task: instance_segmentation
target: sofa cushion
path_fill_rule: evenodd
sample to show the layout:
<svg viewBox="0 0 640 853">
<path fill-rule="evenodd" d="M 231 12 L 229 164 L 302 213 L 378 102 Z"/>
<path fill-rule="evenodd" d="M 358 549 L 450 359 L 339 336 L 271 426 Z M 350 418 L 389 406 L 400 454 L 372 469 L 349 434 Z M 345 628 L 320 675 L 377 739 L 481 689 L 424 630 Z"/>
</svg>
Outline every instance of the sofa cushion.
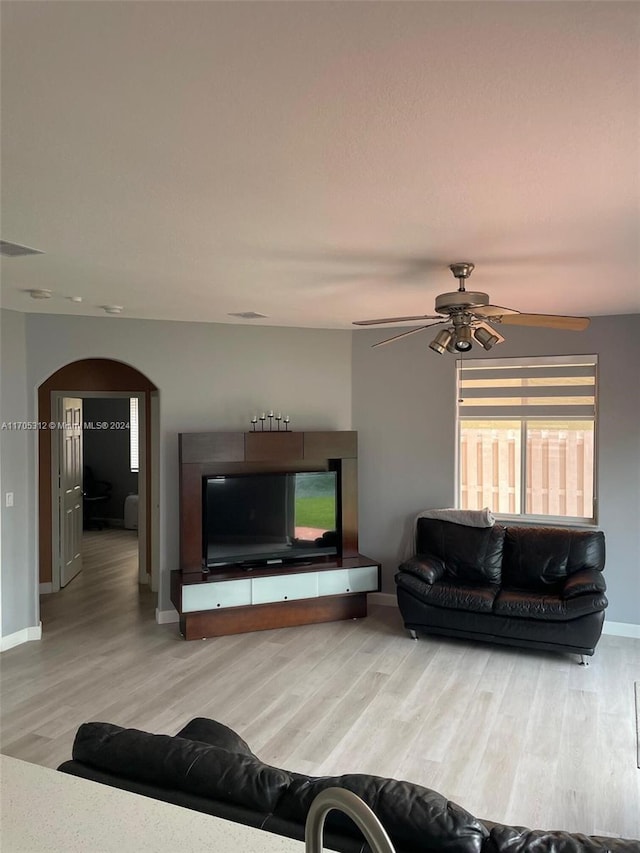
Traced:
<svg viewBox="0 0 640 853">
<path fill-rule="evenodd" d="M 490 837 L 485 846 L 485 853 L 557 853 L 612 853 L 640 853 L 640 841 L 594 836 L 557 831 L 530 830 L 522 827 L 495 825 L 491 830 Z"/>
<path fill-rule="evenodd" d="M 605 609 L 608 603 L 606 597 L 601 593 L 581 596 L 569 599 L 565 599 L 558 595 L 553 595 L 531 591 L 503 589 L 497 594 L 493 608 L 494 614 L 507 617 L 548 621 L 575 619 L 585 615 L 601 611 Z"/>
<path fill-rule="evenodd" d="M 454 850 L 458 853 L 479 853 L 489 832 L 476 818 L 459 806 L 436 792 L 418 785 L 375 776 L 360 774 L 349 774 L 344 776 L 294 780 L 276 808 L 275 815 L 288 820 L 304 823 L 312 802 L 321 791 L 333 787 L 345 788 L 360 797 L 375 813 L 396 846 L 406 851 L 425 851 Z M 360 831 L 346 815 L 333 810 L 326 818 L 327 829 L 350 836 L 361 836 Z"/>
<path fill-rule="evenodd" d="M 513 526 L 506 529 L 502 570 L 503 586 L 515 588 L 559 591 L 567 576 L 579 570 L 588 568 L 603 571 L 605 554 L 604 535 L 601 531 L 562 528 Z"/>
<path fill-rule="evenodd" d="M 100 722 L 90 722 L 80 726 L 73 745 L 73 756 L 75 760 L 124 777 L 149 782 L 161 787 L 177 789 L 266 812 L 272 811 L 279 798 L 289 785 L 291 778 L 286 772 L 264 764 L 253 756 L 234 752 L 200 742 L 164 735 L 157 735 Z"/>
<path fill-rule="evenodd" d="M 219 747 L 228 751 L 255 757 L 247 743 L 235 732 L 223 724 L 210 719 L 198 717 L 193 719 L 182 729 L 175 736 L 190 740 L 203 742 L 207 744 Z"/>
<path fill-rule="evenodd" d="M 490 583 L 499 584 L 501 580 L 501 569 L 505 529 L 500 525 L 483 528 L 470 527 L 435 519 L 419 518 L 416 527 L 416 546 L 418 554 L 426 554 L 442 560 L 448 574 L 462 581 L 473 584 Z"/>
</svg>

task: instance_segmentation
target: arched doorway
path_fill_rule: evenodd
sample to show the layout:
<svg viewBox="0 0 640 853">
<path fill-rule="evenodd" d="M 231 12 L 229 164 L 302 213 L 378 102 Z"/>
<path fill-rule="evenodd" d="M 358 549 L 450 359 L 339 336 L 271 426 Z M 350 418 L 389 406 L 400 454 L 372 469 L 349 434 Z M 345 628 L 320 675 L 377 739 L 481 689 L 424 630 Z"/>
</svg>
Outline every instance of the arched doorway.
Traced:
<svg viewBox="0 0 640 853">
<path fill-rule="evenodd" d="M 152 509 L 157 481 L 157 467 L 155 448 L 157 444 L 157 388 L 144 374 L 127 364 L 110 359 L 81 359 L 60 368 L 38 387 L 38 420 L 44 423 L 57 422 L 56 400 L 63 396 L 74 397 L 107 395 L 136 396 L 140 399 L 142 428 L 140 437 L 141 463 L 140 467 L 144 482 L 140 491 L 144 493 L 144 499 L 139 507 L 141 519 L 140 553 L 141 557 L 140 572 L 151 579 L 152 589 L 157 590 L 157 579 L 154 575 L 157 536 Z M 57 540 L 56 515 L 53 511 L 53 464 L 57 457 L 56 430 L 39 431 L 38 463 L 39 569 L 40 590 L 51 591 L 57 588 L 54 584 L 55 567 L 54 556 L 54 544 Z"/>
</svg>

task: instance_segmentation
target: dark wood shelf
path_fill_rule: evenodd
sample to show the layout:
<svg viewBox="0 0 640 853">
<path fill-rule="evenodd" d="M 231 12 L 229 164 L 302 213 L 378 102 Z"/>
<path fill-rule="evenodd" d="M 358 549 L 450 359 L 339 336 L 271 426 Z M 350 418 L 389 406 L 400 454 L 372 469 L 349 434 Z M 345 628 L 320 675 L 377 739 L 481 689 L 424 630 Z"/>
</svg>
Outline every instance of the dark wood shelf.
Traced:
<svg viewBox="0 0 640 853">
<path fill-rule="evenodd" d="M 380 564 L 358 553 L 357 472 L 357 432 L 351 431 L 282 432 L 257 431 L 245 433 L 220 432 L 206 433 L 184 433 L 179 435 L 180 569 L 171 573 L 171 598 L 179 613 L 182 632 L 187 639 L 290 625 L 366 616 L 366 592 L 353 592 L 252 605 L 232 606 L 186 613 L 182 608 L 182 589 L 194 584 L 230 583 L 250 579 L 297 576 L 313 573 L 377 567 L 377 589 L 380 589 Z M 338 557 L 316 558 L 309 561 L 256 567 L 250 570 L 240 567 L 227 567 L 203 572 L 202 539 L 202 491 L 204 478 L 219 475 L 304 471 L 336 470 L 340 475 L 341 540 Z"/>
<path fill-rule="evenodd" d="M 375 565 L 375 561 L 363 555 L 359 555 L 355 557 L 340 558 L 332 557 L 325 560 L 316 560 L 308 562 L 293 562 L 286 564 L 263 566 L 257 566 L 251 569 L 236 567 L 213 568 L 208 573 L 201 570 L 193 572 L 179 572 L 183 585 L 198 583 L 212 583 L 229 580 L 242 579 L 249 577 L 260 577 L 279 576 L 287 574 L 324 571 L 329 571 L 344 568 L 354 568 Z"/>
</svg>

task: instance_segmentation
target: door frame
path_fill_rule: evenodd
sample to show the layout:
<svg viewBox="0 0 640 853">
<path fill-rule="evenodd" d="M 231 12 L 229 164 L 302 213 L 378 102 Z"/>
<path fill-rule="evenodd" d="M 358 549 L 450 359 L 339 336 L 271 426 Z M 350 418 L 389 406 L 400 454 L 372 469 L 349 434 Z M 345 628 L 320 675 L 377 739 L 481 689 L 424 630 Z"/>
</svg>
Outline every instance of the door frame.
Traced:
<svg viewBox="0 0 640 853">
<path fill-rule="evenodd" d="M 83 400 L 101 398 L 118 399 L 134 397 L 138 399 L 139 437 L 138 506 L 138 584 L 149 584 L 152 580 L 153 562 L 149 573 L 150 556 L 147 551 L 147 515 L 147 467 L 149 459 L 147 444 L 145 391 L 130 392 L 120 391 L 56 391 L 51 391 L 51 411 L 55 413 L 59 412 L 60 400 L 66 397 L 75 397 Z M 61 589 L 60 540 L 61 533 L 60 528 L 59 500 L 61 489 L 59 482 L 60 458 L 60 442 L 55 440 L 51 442 L 51 527 L 52 537 L 51 592 L 57 592 Z M 83 463 L 84 461 L 84 441 L 83 443 Z"/>
<path fill-rule="evenodd" d="M 71 394 L 81 398 L 86 392 L 99 392 L 98 396 L 114 391 L 125 392 L 126 396 L 142 393 L 144 399 L 146 451 L 145 455 L 147 498 L 145 506 L 139 508 L 146 516 L 146 571 L 151 573 L 151 592 L 160 593 L 159 535 L 159 505 L 150 503 L 159 499 L 160 455 L 160 413 L 158 388 L 147 376 L 131 365 L 113 358 L 89 357 L 70 362 L 55 370 L 36 386 L 38 421 L 44 423 L 52 422 L 54 418 L 51 408 L 51 392 L 72 388 Z M 55 442 L 51 430 L 44 428 L 37 432 L 36 511 L 38 522 L 36 539 L 37 557 L 37 569 L 35 590 L 37 614 L 39 612 L 39 594 L 52 593 L 52 474 L 51 455 Z"/>
</svg>

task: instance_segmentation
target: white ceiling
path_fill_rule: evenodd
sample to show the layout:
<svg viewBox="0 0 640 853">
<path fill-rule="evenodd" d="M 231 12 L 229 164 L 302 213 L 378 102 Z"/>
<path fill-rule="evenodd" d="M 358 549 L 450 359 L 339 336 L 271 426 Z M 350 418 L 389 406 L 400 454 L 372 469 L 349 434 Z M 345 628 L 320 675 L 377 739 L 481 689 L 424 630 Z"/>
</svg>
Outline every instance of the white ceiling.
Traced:
<svg viewBox="0 0 640 853">
<path fill-rule="evenodd" d="M 2 260 L 2 305 L 16 310 L 102 315 L 101 304 L 123 304 L 123 316 L 238 323 L 228 312 L 256 311 L 269 318 L 250 322 L 272 325 L 347 328 L 353 319 L 432 312 L 435 294 L 457 288 L 446 266 L 453 261 L 475 261 L 471 289 L 488 291 L 494 303 L 533 312 L 597 315 L 640 312 L 640 5 L 636 2 L 57 2 L 4 2 L 2 6 L 2 239 L 41 249 L 45 255 Z M 25 288 L 50 288 L 55 296 L 46 302 L 29 299 Z"/>
</svg>

